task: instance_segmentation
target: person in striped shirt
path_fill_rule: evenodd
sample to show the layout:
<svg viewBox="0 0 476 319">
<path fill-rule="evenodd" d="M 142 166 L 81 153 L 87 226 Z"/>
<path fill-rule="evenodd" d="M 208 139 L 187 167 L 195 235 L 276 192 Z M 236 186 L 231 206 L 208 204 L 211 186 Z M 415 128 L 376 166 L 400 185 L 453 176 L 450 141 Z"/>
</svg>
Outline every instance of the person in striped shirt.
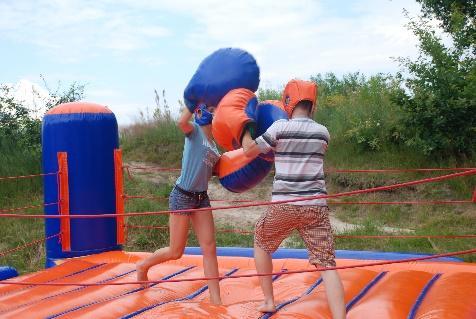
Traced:
<svg viewBox="0 0 476 319">
<path fill-rule="evenodd" d="M 329 210 L 325 199 L 317 195 L 327 194 L 323 169 L 323 160 L 330 138 L 327 128 L 312 119 L 318 87 L 314 82 L 291 80 L 286 87 L 283 96 L 284 106 L 290 118 L 289 120 L 279 120 L 273 123 L 263 135 L 253 140 L 249 132 L 245 132 L 243 139 L 244 152 L 250 158 L 273 150 L 275 157 L 275 174 L 272 193 L 272 201 L 299 200 L 290 202 L 271 205 L 255 224 L 255 262 L 258 273 L 272 273 L 272 253 L 278 248 L 282 241 L 290 235 L 293 230 L 297 230 L 308 248 L 310 263 L 318 267 L 335 267 L 334 241 L 329 219 Z M 337 271 L 330 270 L 320 272 L 325 285 L 330 309 L 334 318 L 345 318 L 345 308 L 343 287 Z M 262 312 L 272 312 L 276 311 L 271 276 L 262 276 L 260 281 L 264 296 L 264 303 L 257 309 Z"/>
</svg>

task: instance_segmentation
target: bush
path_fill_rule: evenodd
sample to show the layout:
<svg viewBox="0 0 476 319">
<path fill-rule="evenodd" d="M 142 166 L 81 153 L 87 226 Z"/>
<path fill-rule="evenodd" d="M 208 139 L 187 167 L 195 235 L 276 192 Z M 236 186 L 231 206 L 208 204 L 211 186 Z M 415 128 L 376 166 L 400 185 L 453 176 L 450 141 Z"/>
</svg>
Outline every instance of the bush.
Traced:
<svg viewBox="0 0 476 319">
<path fill-rule="evenodd" d="M 259 101 L 274 100 L 281 100 L 282 96 L 282 93 L 283 89 L 279 90 L 278 90 L 271 88 L 259 88 L 257 95 Z"/>
<path fill-rule="evenodd" d="M 382 145 L 385 141 L 383 141 L 379 134 L 382 129 L 379 121 L 372 118 L 368 118 L 368 119 L 353 121 L 352 126 L 346 133 L 346 137 L 354 141 L 364 149 L 369 150 L 377 150 L 381 149 Z"/>
<path fill-rule="evenodd" d="M 340 79 L 332 73 L 323 75 L 319 74 L 310 78 L 319 85 L 318 104 L 318 110 L 316 114 L 316 120 L 327 126 L 332 135 L 333 143 L 339 143 L 356 144 L 361 151 L 377 151 L 383 148 L 387 144 L 393 144 L 398 141 L 398 122 L 399 116 L 397 107 L 391 101 L 392 93 L 397 83 L 393 77 L 381 74 L 367 77 L 357 72 L 344 75 Z"/>
</svg>

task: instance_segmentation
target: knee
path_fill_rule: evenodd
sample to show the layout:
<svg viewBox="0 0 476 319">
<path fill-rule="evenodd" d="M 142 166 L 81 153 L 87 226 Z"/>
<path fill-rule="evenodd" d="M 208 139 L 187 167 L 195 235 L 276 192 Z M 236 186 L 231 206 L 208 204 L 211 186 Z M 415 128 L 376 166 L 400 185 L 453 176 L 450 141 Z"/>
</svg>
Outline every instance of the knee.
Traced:
<svg viewBox="0 0 476 319">
<path fill-rule="evenodd" d="M 215 241 L 207 241 L 209 242 L 202 243 L 201 246 L 202 254 L 205 255 L 215 255 L 216 253 L 216 245 Z"/>
<path fill-rule="evenodd" d="M 176 260 L 181 258 L 184 252 L 184 250 L 179 248 L 170 248 L 169 255 L 169 259 L 172 260 Z"/>
</svg>

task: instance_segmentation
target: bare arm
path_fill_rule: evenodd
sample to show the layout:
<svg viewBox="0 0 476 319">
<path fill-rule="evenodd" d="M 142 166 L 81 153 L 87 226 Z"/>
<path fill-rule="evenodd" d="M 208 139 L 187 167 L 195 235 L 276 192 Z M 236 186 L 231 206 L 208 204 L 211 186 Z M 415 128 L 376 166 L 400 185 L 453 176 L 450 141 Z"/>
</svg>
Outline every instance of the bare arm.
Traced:
<svg viewBox="0 0 476 319">
<path fill-rule="evenodd" d="M 253 140 L 249 131 L 246 131 L 243 136 L 242 143 L 244 152 L 247 157 L 251 157 L 253 158 L 259 155 L 261 152 L 258 146 L 254 140 Z"/>
<path fill-rule="evenodd" d="M 193 114 L 187 109 L 189 108 L 184 108 L 182 112 L 178 121 L 178 126 L 180 129 L 184 134 L 188 134 L 192 132 L 194 128 L 193 123 L 192 125 L 191 121 Z"/>
</svg>

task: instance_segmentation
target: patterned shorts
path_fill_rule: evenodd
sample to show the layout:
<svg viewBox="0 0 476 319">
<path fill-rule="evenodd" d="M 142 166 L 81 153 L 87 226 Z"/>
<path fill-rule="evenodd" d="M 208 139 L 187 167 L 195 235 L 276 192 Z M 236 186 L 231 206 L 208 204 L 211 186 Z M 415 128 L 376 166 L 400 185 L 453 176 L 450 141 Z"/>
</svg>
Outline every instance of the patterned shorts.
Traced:
<svg viewBox="0 0 476 319">
<path fill-rule="evenodd" d="M 176 210 L 191 209 L 200 208 L 211 207 L 210 202 L 208 195 L 204 197 L 204 198 L 200 200 L 191 196 L 186 195 L 182 193 L 175 188 L 174 188 L 169 196 L 169 210 Z M 172 214 L 186 215 L 190 216 L 193 212 L 178 212 Z"/>
<path fill-rule="evenodd" d="M 335 266 L 335 258 L 334 241 L 329 219 L 329 208 L 326 206 L 303 206 L 284 204 L 270 205 L 267 210 L 256 223 L 255 232 L 255 244 L 270 254 L 277 250 L 282 241 L 290 235 L 293 230 L 297 230 L 305 243 L 309 253 L 309 260 L 311 264 L 318 265 L 325 267 L 331 267 Z"/>
</svg>

